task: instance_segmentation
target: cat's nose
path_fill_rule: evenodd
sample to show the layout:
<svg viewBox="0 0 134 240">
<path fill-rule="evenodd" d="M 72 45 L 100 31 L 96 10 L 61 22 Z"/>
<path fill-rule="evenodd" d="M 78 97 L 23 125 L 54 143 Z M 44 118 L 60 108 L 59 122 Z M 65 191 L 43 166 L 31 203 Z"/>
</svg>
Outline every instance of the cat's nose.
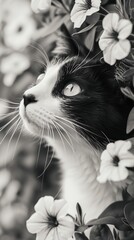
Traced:
<svg viewBox="0 0 134 240">
<path fill-rule="evenodd" d="M 26 95 L 25 93 L 23 96 L 24 102 L 24 104 L 25 108 L 28 104 L 32 103 L 37 102 L 37 101 L 34 95 L 30 94 Z"/>
</svg>

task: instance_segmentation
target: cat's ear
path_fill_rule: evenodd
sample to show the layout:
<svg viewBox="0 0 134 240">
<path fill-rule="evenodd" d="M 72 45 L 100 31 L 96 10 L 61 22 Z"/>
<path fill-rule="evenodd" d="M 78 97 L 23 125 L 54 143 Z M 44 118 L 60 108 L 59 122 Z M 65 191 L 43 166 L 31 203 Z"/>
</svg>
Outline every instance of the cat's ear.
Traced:
<svg viewBox="0 0 134 240">
<path fill-rule="evenodd" d="M 56 56 L 64 57 L 68 56 L 70 57 L 78 55 L 80 50 L 78 46 L 77 40 L 74 40 L 74 39 L 70 34 L 68 30 L 64 24 L 63 24 L 60 29 L 57 33 L 57 36 L 56 45 L 53 51 L 53 54 Z"/>
</svg>

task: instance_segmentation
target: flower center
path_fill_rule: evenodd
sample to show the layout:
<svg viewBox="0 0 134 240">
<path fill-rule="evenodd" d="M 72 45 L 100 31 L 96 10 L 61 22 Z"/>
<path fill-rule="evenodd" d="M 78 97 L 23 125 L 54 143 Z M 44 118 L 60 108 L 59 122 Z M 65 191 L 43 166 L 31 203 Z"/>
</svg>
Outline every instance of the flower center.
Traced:
<svg viewBox="0 0 134 240">
<path fill-rule="evenodd" d="M 114 166 L 118 166 L 120 161 L 119 157 L 118 156 L 114 156 L 113 161 Z"/>
<path fill-rule="evenodd" d="M 115 31 L 113 31 L 112 36 L 115 40 L 119 41 L 118 36 L 119 33 Z"/>
<path fill-rule="evenodd" d="M 91 0 L 87 0 L 87 4 L 88 8 L 91 8 L 92 6 Z"/>
<path fill-rule="evenodd" d="M 54 216 L 48 216 L 48 222 L 50 227 L 53 228 L 58 226 L 59 224 L 56 217 Z"/>
<path fill-rule="evenodd" d="M 91 8 L 92 7 L 92 3 L 91 0 L 86 0 L 85 2 L 81 3 L 80 4 L 81 10 L 87 10 Z"/>
</svg>

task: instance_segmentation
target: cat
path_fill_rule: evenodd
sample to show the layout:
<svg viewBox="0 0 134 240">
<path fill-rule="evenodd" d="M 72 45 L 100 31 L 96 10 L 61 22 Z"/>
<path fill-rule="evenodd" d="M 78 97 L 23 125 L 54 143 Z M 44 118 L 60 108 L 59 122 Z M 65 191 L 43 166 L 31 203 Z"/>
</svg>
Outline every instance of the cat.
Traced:
<svg viewBox="0 0 134 240">
<path fill-rule="evenodd" d="M 21 101 L 19 111 L 25 128 L 34 135 L 47 141 L 49 145 L 53 148 L 57 158 L 61 160 L 61 168 L 63 173 L 62 188 L 62 197 L 68 201 L 70 208 L 69 213 L 75 216 L 76 207 L 76 203 L 79 202 L 85 215 L 85 221 L 98 217 L 99 215 L 106 207 L 117 199 L 118 189 L 110 183 L 100 184 L 96 179 L 99 173 L 100 159 L 100 155 L 105 148 L 109 141 L 115 141 L 119 139 L 126 139 L 126 126 L 128 115 L 132 107 L 130 102 L 120 91 L 119 85 L 114 76 L 115 70 L 115 66 L 110 66 L 104 63 L 94 63 L 88 59 L 73 53 L 71 57 L 59 56 L 59 53 L 55 59 L 49 62 L 45 70 L 37 79 L 36 84 L 24 92 L 23 98 Z M 118 199 L 121 198 L 120 193 Z"/>
</svg>

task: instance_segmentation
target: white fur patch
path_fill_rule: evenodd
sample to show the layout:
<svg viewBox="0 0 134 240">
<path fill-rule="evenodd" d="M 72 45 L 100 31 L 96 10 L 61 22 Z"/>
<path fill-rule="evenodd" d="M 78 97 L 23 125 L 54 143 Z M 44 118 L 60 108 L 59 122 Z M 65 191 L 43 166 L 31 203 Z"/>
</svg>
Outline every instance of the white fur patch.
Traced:
<svg viewBox="0 0 134 240">
<path fill-rule="evenodd" d="M 50 65 L 47 70 L 43 79 L 40 83 L 26 91 L 25 94 L 33 94 L 38 102 L 30 103 L 25 109 L 23 99 L 20 104 L 20 115 L 27 130 L 31 132 L 35 135 L 39 137 L 44 137 L 48 142 L 54 149 L 58 158 L 61 159 L 61 164 L 63 172 L 63 181 L 62 188 L 63 196 L 70 204 L 70 213 L 74 215 L 75 211 L 76 203 L 79 202 L 83 210 L 86 215 L 86 220 L 91 220 L 89 219 L 95 218 L 112 202 L 116 200 L 116 194 L 113 189 L 110 183 L 105 184 L 101 184 L 97 182 L 96 178 L 98 173 L 100 157 L 100 152 L 96 150 L 85 141 L 76 131 L 73 125 L 68 120 L 64 115 L 61 109 L 61 99 L 52 96 L 52 90 L 56 84 L 57 78 L 61 64 L 55 65 Z M 57 115 L 60 118 L 56 118 Z"/>
</svg>

